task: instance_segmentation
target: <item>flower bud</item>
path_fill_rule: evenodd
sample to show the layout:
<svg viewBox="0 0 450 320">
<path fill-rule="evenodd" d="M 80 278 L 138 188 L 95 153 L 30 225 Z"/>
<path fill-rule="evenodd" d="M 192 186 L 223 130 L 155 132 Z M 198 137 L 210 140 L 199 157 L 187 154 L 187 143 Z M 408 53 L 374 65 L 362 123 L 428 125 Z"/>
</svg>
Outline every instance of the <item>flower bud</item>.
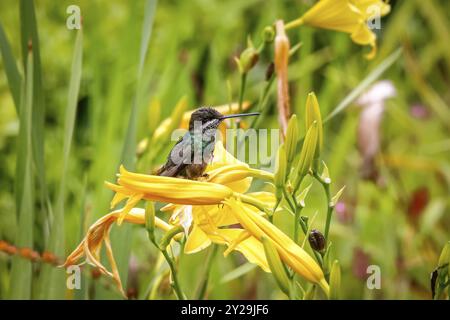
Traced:
<svg viewBox="0 0 450 320">
<path fill-rule="evenodd" d="M 279 147 L 277 155 L 276 169 L 274 177 L 274 182 L 276 190 L 276 194 L 277 200 L 281 199 L 283 192 L 284 184 L 285 186 L 286 176 L 287 167 L 286 160 L 286 154 L 284 144 Z"/>
<path fill-rule="evenodd" d="M 241 54 L 238 60 L 237 58 L 236 61 L 238 65 L 240 73 L 243 74 L 247 73 L 255 66 L 259 59 L 259 55 L 257 51 L 253 46 L 246 48 Z"/>
<path fill-rule="evenodd" d="M 297 119 L 295 114 L 293 115 L 292 115 L 289 121 L 286 135 L 286 139 L 285 143 L 286 147 L 286 151 L 287 167 L 290 168 L 290 166 L 295 156 L 296 152 L 297 145 L 299 133 L 298 130 L 298 124 Z"/>
<path fill-rule="evenodd" d="M 268 26 L 264 28 L 263 33 L 264 42 L 269 43 L 273 42 L 273 41 L 275 37 L 275 31 L 273 27 L 272 26 Z"/>
<path fill-rule="evenodd" d="M 323 135 L 322 120 L 319 105 L 316 97 L 313 91 L 308 94 L 306 103 L 305 122 L 307 130 L 315 122 L 317 122 L 318 130 L 317 145 L 314 154 L 314 170 L 317 170 L 318 166 L 318 161 L 320 154 L 322 150 L 323 140 Z"/>
<path fill-rule="evenodd" d="M 308 237 L 308 240 L 312 249 L 319 252 L 324 252 L 326 245 L 326 240 L 322 233 L 320 231 L 313 229 L 310 233 Z"/>
<path fill-rule="evenodd" d="M 305 137 L 296 170 L 296 177 L 295 190 L 297 189 L 304 176 L 308 173 L 313 163 L 314 158 L 314 153 L 316 148 L 318 131 L 317 122 L 314 122 L 309 128 Z"/>
<path fill-rule="evenodd" d="M 263 244 L 266 257 L 268 264 L 273 275 L 278 285 L 283 292 L 287 295 L 289 295 L 290 281 L 286 269 L 281 260 L 277 250 L 272 242 L 267 238 L 263 236 L 261 239 L 262 244 Z"/>
<path fill-rule="evenodd" d="M 146 207 L 145 210 L 145 225 L 148 232 L 148 235 L 150 239 L 154 242 L 155 217 L 155 210 L 154 203 L 151 201 L 147 201 Z"/>
<path fill-rule="evenodd" d="M 338 260 L 334 260 L 333 264 L 331 268 L 330 277 L 330 298 L 331 300 L 335 300 L 339 299 L 339 295 L 341 282 L 341 276 L 340 265 Z"/>
<path fill-rule="evenodd" d="M 444 247 L 441 253 L 438 264 L 438 267 L 442 267 L 450 263 L 450 241 L 448 241 Z"/>
</svg>

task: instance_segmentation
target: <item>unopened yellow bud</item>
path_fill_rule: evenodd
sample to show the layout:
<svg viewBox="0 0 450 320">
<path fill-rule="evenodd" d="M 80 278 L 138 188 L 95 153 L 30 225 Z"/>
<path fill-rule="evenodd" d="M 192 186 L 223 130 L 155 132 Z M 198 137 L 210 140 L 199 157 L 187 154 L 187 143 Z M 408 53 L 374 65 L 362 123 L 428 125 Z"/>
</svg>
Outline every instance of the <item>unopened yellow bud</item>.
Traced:
<svg viewBox="0 0 450 320">
<path fill-rule="evenodd" d="M 319 104 L 315 94 L 312 92 L 309 93 L 307 98 L 306 105 L 305 120 L 306 130 L 308 130 L 311 125 L 315 122 L 317 123 L 318 131 L 318 140 L 314 155 L 314 170 L 317 170 L 319 162 L 318 161 L 320 154 L 322 150 L 323 142 L 323 134 L 322 121 Z"/>
<path fill-rule="evenodd" d="M 448 241 L 444 247 L 441 253 L 438 264 L 438 267 L 442 267 L 450 263 L 450 241 Z"/>
<path fill-rule="evenodd" d="M 296 171 L 296 179 L 295 190 L 297 190 L 300 183 L 303 178 L 309 171 L 313 163 L 314 157 L 314 153 L 316 148 L 318 136 L 318 129 L 317 122 L 314 122 L 309 128 L 305 137 Z"/>
<path fill-rule="evenodd" d="M 250 46 L 243 51 L 240 56 L 239 59 L 236 60 L 239 68 L 240 73 L 243 74 L 247 73 L 255 66 L 259 59 L 259 55 L 257 51 L 254 47 Z"/>
<path fill-rule="evenodd" d="M 338 260 L 335 260 L 331 268 L 330 279 L 330 299 L 334 300 L 338 300 L 339 299 L 339 295 L 341 282 L 341 276 L 340 265 Z"/>
<path fill-rule="evenodd" d="M 273 243 L 267 237 L 261 237 L 261 241 L 264 247 L 265 255 L 271 271 L 278 285 L 283 292 L 287 295 L 289 295 L 290 281 L 285 267 L 282 262 L 278 253 Z"/>
<path fill-rule="evenodd" d="M 263 33 L 263 37 L 265 42 L 269 43 L 273 42 L 273 41 L 275 37 L 275 31 L 273 27 L 272 26 L 268 26 L 264 28 Z"/>
<path fill-rule="evenodd" d="M 283 190 L 286 180 L 287 165 L 285 149 L 284 144 L 279 147 L 277 155 L 276 168 L 275 174 L 274 177 L 274 182 L 276 190 L 276 196 L 278 200 L 282 197 Z"/>
<path fill-rule="evenodd" d="M 155 210 L 154 203 L 151 201 L 147 201 L 146 207 L 145 210 L 145 225 L 148 232 L 149 237 L 153 242 L 154 240 L 155 218 Z"/>
<path fill-rule="evenodd" d="M 299 133 L 298 126 L 297 118 L 295 114 L 293 115 L 292 115 L 289 121 L 286 136 L 286 142 L 285 140 L 286 149 L 287 167 L 290 168 L 290 166 L 295 156 L 296 152 L 297 145 Z"/>
</svg>

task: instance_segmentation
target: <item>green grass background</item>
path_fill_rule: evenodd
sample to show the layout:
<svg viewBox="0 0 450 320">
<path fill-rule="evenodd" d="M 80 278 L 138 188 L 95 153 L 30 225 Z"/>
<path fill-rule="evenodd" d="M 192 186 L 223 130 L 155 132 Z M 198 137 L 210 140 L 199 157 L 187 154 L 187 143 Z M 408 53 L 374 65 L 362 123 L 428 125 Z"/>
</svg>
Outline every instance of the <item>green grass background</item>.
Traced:
<svg viewBox="0 0 450 320">
<path fill-rule="evenodd" d="M 0 12 L 0 238 L 19 247 L 30 247 L 39 252 L 50 250 L 63 259 L 78 244 L 89 224 L 108 212 L 112 192 L 104 187 L 103 180 L 113 181 L 121 162 L 131 169 L 136 167 L 136 144 L 151 133 L 157 123 L 170 115 L 178 100 L 186 95 L 190 109 L 203 105 L 219 105 L 238 100 L 239 74 L 233 60 L 245 47 L 247 36 L 259 43 L 263 28 L 280 18 L 289 21 L 297 17 L 311 5 L 312 1 L 213 0 L 165 1 L 69 0 L 55 1 L 1 0 Z M 392 0 L 392 11 L 382 22 L 382 30 L 377 32 L 379 49 L 376 59 L 367 62 L 362 56 L 368 49 L 353 44 L 348 35 L 305 27 L 288 32 L 292 44 L 302 42 L 302 48 L 290 59 L 289 71 L 292 106 L 302 125 L 307 92 L 316 91 L 324 118 L 357 88 L 373 81 L 392 54 L 401 47 L 400 55 L 379 78 L 392 80 L 397 90 L 397 97 L 388 101 L 381 129 L 381 155 L 401 157 L 396 166 L 380 160 L 380 173 L 386 183 L 382 186 L 361 179 L 358 170 L 361 159 L 356 146 L 359 109 L 351 103 L 325 124 L 324 156 L 336 188 L 347 185 L 343 198 L 352 217 L 350 223 L 334 218 L 331 231 L 335 257 L 340 260 L 342 272 L 342 297 L 353 299 L 418 299 L 430 297 L 429 274 L 435 268 L 441 248 L 449 239 L 450 129 L 450 9 L 448 1 Z M 67 298 L 86 299 L 121 298 L 106 277 L 95 279 L 85 271 L 81 290 L 66 291 L 64 270 L 0 252 L 0 298 L 43 299 Z M 167 265 L 157 265 L 157 250 L 149 243 L 144 227 L 123 226 L 112 230 L 113 246 L 123 281 L 136 297 L 145 299 L 156 278 L 167 271 Z M 237 252 L 223 259 L 220 248 L 212 269 L 208 298 L 284 299 L 271 276 L 247 264 Z M 180 279 L 187 296 L 192 297 L 198 285 L 208 250 L 180 258 Z M 258 99 L 269 57 L 264 55 L 250 74 L 245 99 L 254 103 Z M 319 186 L 314 185 L 305 214 L 311 215 L 318 210 L 317 227 L 323 226 L 325 212 L 324 199 Z M 380 265 L 382 273 L 382 289 L 367 290 L 366 277 L 360 273 L 369 264 Z M 82 31 L 68 30 L 66 8 L 73 4 L 80 6 L 83 19 Z M 269 100 L 270 113 L 260 125 L 264 128 L 277 128 L 274 91 Z M 416 216 L 412 214 L 411 203 L 417 196 L 417 189 L 429 195 Z M 173 298 L 165 276 L 154 298 Z M 423 105 L 428 115 L 425 119 L 412 116 L 411 107 Z M 290 222 L 281 215 L 274 222 L 283 229 Z M 160 101 L 160 114 L 150 109 L 151 101 Z M 161 164 L 169 144 L 156 162 Z"/>
</svg>

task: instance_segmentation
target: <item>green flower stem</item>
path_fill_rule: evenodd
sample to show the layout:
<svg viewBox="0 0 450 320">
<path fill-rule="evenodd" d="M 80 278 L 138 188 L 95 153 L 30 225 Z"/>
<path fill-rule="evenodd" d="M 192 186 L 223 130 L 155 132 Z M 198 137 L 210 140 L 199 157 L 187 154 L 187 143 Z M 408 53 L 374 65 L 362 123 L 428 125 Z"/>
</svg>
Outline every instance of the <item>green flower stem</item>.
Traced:
<svg viewBox="0 0 450 320">
<path fill-rule="evenodd" d="M 243 112 L 242 108 L 244 97 L 245 90 L 246 86 L 247 74 L 248 73 L 244 72 L 241 75 L 241 83 L 239 95 L 239 113 L 241 113 Z"/>
<path fill-rule="evenodd" d="M 186 300 L 186 296 L 184 294 L 181 290 L 178 279 L 177 272 L 175 267 L 175 263 L 171 256 L 169 254 L 166 249 L 162 249 L 161 251 L 168 264 L 171 271 L 171 276 L 172 280 L 171 283 L 172 287 L 174 290 L 178 299 L 181 300 Z"/>
<path fill-rule="evenodd" d="M 208 284 L 210 272 L 212 265 L 212 263 L 219 247 L 215 244 L 214 243 L 212 247 L 210 250 L 206 259 L 205 266 L 199 288 L 197 289 L 198 293 L 196 294 L 197 300 L 203 300 L 205 296 L 206 291 Z"/>
<path fill-rule="evenodd" d="M 323 180 L 315 171 L 313 174 L 314 177 L 322 186 L 326 195 L 327 201 L 327 211 L 326 222 L 324 232 L 324 236 L 327 241 L 328 239 L 329 232 L 331 221 L 331 219 L 333 211 L 333 206 L 331 200 L 330 185 Z"/>
<path fill-rule="evenodd" d="M 179 282 L 175 265 L 175 261 L 170 255 L 167 250 L 167 248 L 170 244 L 171 240 L 178 234 L 184 231 L 182 226 L 176 226 L 169 230 L 163 237 L 158 245 L 155 240 L 149 233 L 149 238 L 155 245 L 160 251 L 163 255 L 166 261 L 169 266 L 171 273 L 171 285 L 174 290 L 176 295 L 179 300 L 186 300 L 186 297 L 182 291 Z"/>
<path fill-rule="evenodd" d="M 258 128 L 259 124 L 268 112 L 270 108 L 266 108 L 269 97 L 270 90 L 273 84 L 275 78 L 274 75 L 271 75 L 270 79 L 266 82 L 263 90 L 260 96 L 257 109 L 258 112 L 261 112 L 260 116 L 256 117 L 253 117 L 250 127 L 254 128 Z"/>
<path fill-rule="evenodd" d="M 307 233 L 307 229 L 308 229 L 305 223 L 300 217 L 301 210 L 304 209 L 300 206 L 298 206 L 296 202 L 288 192 L 284 189 L 283 190 L 283 191 L 285 198 L 294 214 L 295 218 L 294 229 L 294 240 L 297 244 L 298 238 L 298 226 L 300 225 L 302 228 L 303 233 L 306 235 Z"/>
</svg>

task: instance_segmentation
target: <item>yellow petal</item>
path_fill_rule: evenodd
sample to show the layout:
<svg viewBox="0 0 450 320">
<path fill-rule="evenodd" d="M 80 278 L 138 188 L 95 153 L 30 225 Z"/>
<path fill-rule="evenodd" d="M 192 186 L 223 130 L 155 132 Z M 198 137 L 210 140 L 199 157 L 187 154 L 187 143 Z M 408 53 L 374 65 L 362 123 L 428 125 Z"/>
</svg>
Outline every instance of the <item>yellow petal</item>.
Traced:
<svg viewBox="0 0 450 320">
<path fill-rule="evenodd" d="M 194 225 L 186 241 L 184 251 L 186 254 L 190 254 L 195 253 L 204 249 L 208 247 L 211 243 L 211 241 L 203 231 L 199 227 L 194 224 Z"/>
<path fill-rule="evenodd" d="M 238 201 L 234 199 L 229 199 L 225 201 L 226 205 L 231 207 L 233 213 L 240 222 L 240 224 L 256 238 L 260 240 L 263 236 L 272 241 L 276 247 L 283 261 L 297 272 L 308 280 L 320 284 L 326 290 L 323 272 L 312 257 L 311 257 L 299 246 L 280 230 L 260 215 L 249 210 Z"/>
<path fill-rule="evenodd" d="M 141 174 L 129 172 L 121 166 L 118 182 L 119 186 L 109 183 L 106 185 L 117 192 L 123 193 L 131 196 L 140 195 L 145 199 L 155 201 L 180 204 L 201 205 L 219 204 L 223 200 L 233 194 L 233 190 L 225 186 L 213 183 L 175 178 Z"/>
<path fill-rule="evenodd" d="M 251 263 L 255 264 L 262 268 L 266 272 L 271 272 L 267 262 L 265 255 L 263 246 L 260 241 L 253 237 L 250 237 L 245 240 L 238 243 L 235 250 L 243 254 L 246 259 Z M 212 241 L 219 244 L 225 244 L 227 245 L 232 243 L 232 239 L 238 238 L 246 230 L 238 229 L 217 229 L 214 234 L 209 235 Z"/>
</svg>

